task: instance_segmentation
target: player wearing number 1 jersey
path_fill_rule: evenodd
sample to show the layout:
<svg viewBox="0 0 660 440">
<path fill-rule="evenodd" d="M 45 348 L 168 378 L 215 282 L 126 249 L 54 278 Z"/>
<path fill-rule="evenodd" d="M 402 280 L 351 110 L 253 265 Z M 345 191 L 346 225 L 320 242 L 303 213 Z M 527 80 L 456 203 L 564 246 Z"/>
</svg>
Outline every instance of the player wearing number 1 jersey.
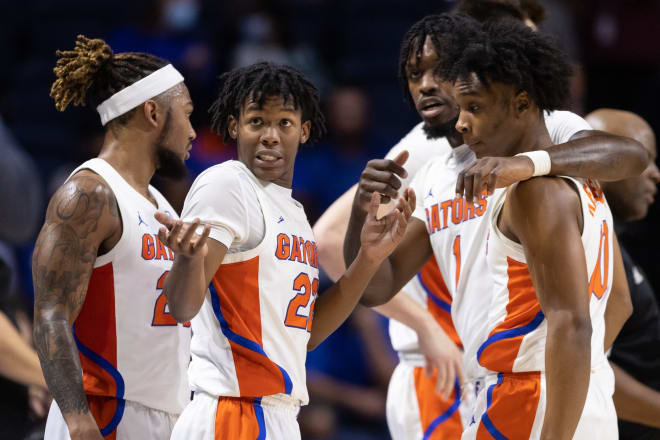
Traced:
<svg viewBox="0 0 660 440">
<path fill-rule="evenodd" d="M 170 316 L 162 289 L 164 280 L 174 258 L 173 252 L 158 239 L 158 224 L 153 216 L 157 209 L 176 217 L 175 211 L 160 193 L 149 184 L 154 173 L 176 178 L 185 175 L 185 161 L 195 135 L 189 120 L 193 107 L 182 77 L 167 61 L 148 54 L 136 53 L 113 54 L 106 42 L 80 36 L 73 51 L 58 52 L 57 77 L 51 92 L 59 110 L 64 110 L 69 103 L 84 104 L 88 98 L 97 108 L 106 129 L 104 143 L 99 156 L 80 165 L 52 197 L 34 250 L 33 275 L 35 291 L 35 343 L 49 389 L 54 398 L 47 421 L 45 436 L 47 440 L 82 439 L 168 439 L 176 419 L 191 398 L 184 374 L 189 358 L 190 327 L 179 324 Z"/>
<path fill-rule="evenodd" d="M 379 220 L 375 219 L 380 198 L 375 195 L 361 238 L 363 251 L 339 281 L 323 293 L 318 292 L 318 259 L 315 241 L 303 208 L 291 195 L 294 164 L 299 145 L 318 140 L 324 131 L 324 120 L 320 110 L 317 89 L 294 68 L 267 63 L 259 63 L 221 75 L 223 85 L 217 100 L 211 109 L 214 128 L 223 138 L 236 140 L 239 160 L 226 162 L 210 168 L 198 177 L 186 198 L 183 214 L 186 225 L 159 213 L 158 219 L 166 225 L 160 235 L 176 252 L 175 261 L 164 287 L 174 317 L 180 322 L 192 318 L 193 335 L 189 379 L 195 395 L 174 428 L 172 439 L 300 439 L 296 417 L 300 407 L 308 402 L 305 375 L 306 352 L 319 344 L 347 318 L 356 305 L 370 277 L 403 236 L 415 199 L 400 199 L 396 209 Z M 194 234 L 201 220 L 205 232 Z"/>
</svg>

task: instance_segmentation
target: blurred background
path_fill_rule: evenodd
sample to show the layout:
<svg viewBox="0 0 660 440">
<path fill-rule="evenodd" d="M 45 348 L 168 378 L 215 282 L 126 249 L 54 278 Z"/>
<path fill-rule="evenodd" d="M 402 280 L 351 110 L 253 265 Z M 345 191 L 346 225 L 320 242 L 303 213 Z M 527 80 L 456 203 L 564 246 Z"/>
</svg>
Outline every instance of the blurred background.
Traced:
<svg viewBox="0 0 660 440">
<path fill-rule="evenodd" d="M 407 29 L 424 15 L 450 10 L 455 4 L 450 0 L 282 0 L 278 1 L 144 0 L 29 0 L 21 2 L 0 0 L 0 50 L 6 67 L 0 69 L 0 178 L 0 254 L 1 308 L 17 326 L 29 326 L 32 311 L 31 252 L 50 195 L 78 164 L 98 154 L 104 134 L 95 110 L 77 107 L 58 114 L 49 95 L 57 49 L 71 49 L 77 34 L 106 39 L 115 52 L 144 51 L 169 59 L 184 75 L 196 108 L 192 120 L 198 134 L 189 162 L 190 176 L 183 184 L 160 179 L 155 182 L 179 211 L 190 182 L 206 167 L 235 157 L 235 150 L 210 132 L 207 110 L 217 92 L 216 75 L 231 68 L 265 60 L 290 64 L 305 72 L 320 89 L 330 132 L 320 144 L 302 150 L 298 157 L 294 181 L 294 196 L 303 203 L 312 224 L 337 197 L 356 182 L 367 160 L 382 156 L 419 121 L 416 113 L 405 104 L 397 79 L 398 48 Z M 602 106 L 638 112 L 656 130 L 660 129 L 660 0 L 542 0 L 547 16 L 540 29 L 559 38 L 579 67 L 573 79 L 569 109 L 582 115 Z M 384 417 L 386 387 L 396 361 L 386 333 L 386 321 L 367 309 L 359 309 L 341 329 L 308 357 L 311 403 L 300 416 L 304 439 L 389 439 Z M 644 221 L 630 224 L 621 239 L 648 275 L 652 284 L 660 287 L 660 261 L 657 257 L 659 206 L 654 206 Z M 0 419 L 24 427 L 27 434 L 43 421 L 28 409 L 30 397 L 22 387 L 0 383 Z"/>
</svg>

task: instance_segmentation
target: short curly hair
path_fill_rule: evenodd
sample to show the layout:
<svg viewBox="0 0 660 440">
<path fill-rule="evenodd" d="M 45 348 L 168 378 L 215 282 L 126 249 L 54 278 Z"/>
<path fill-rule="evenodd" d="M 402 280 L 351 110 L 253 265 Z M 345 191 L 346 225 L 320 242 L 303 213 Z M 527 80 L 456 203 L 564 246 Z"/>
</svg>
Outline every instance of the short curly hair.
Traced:
<svg viewBox="0 0 660 440">
<path fill-rule="evenodd" d="M 405 34 L 400 51 L 398 76 L 405 100 L 414 107 L 413 101 L 408 87 L 407 66 L 410 57 L 414 54 L 417 58 L 421 57 L 422 50 L 427 37 L 429 37 L 435 48 L 439 58 L 444 58 L 453 51 L 454 41 L 461 29 L 468 29 L 464 37 L 469 38 L 472 31 L 480 31 L 479 24 L 473 19 L 464 15 L 458 14 L 443 13 L 424 17 L 413 25 Z"/>
<path fill-rule="evenodd" d="M 505 19 L 513 19 L 523 21 L 524 17 L 524 13 L 519 0 L 460 0 L 454 9 L 454 12 L 469 16 L 481 22 L 494 21 Z"/>
<path fill-rule="evenodd" d="M 451 81 L 467 77 L 473 72 L 484 85 L 496 82 L 513 85 L 527 92 L 540 109 L 550 111 L 561 108 L 569 94 L 569 79 L 573 71 L 568 55 L 562 50 L 554 39 L 532 30 L 521 23 L 509 20 L 498 22 L 491 22 L 484 25 L 482 34 L 475 34 L 479 38 L 467 38 L 465 30 L 461 32 L 462 40 L 454 49 L 452 57 L 444 59 L 441 68 L 445 76 Z"/>
<path fill-rule="evenodd" d="M 226 141 L 231 139 L 228 129 L 230 115 L 238 119 L 241 108 L 249 98 L 253 100 L 262 107 L 268 97 L 281 96 L 285 103 L 292 102 L 294 108 L 302 110 L 302 121 L 311 121 L 310 135 L 307 143 L 312 144 L 320 140 L 326 132 L 324 115 L 321 110 L 318 90 L 303 74 L 293 67 L 267 62 L 260 62 L 246 67 L 236 68 L 219 76 L 219 80 L 222 84 L 217 99 L 209 109 L 212 119 L 212 129 Z"/>
</svg>

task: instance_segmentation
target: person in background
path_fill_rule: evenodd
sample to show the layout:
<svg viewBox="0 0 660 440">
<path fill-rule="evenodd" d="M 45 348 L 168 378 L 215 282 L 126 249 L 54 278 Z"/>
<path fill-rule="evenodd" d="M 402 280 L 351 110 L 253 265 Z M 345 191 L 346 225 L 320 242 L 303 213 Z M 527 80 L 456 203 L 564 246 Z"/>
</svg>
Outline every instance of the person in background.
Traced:
<svg viewBox="0 0 660 440">
<path fill-rule="evenodd" d="M 619 421 L 619 433 L 622 440 L 641 440 L 660 439 L 660 342 L 660 309 L 657 295 L 643 272 L 622 245 L 621 250 L 633 306 L 632 315 L 624 325 L 613 345 L 610 360 L 615 376 L 614 401 Z M 615 219 L 615 229 L 618 235 L 625 229 L 625 223 L 645 218 L 657 192 L 657 185 L 660 181 L 660 172 L 656 164 L 656 139 L 653 130 L 645 120 L 631 112 L 609 109 L 599 109 L 586 116 L 586 120 L 596 129 L 636 139 L 646 148 L 651 158 L 649 165 L 640 176 L 614 182 L 604 182 L 602 186 Z"/>
</svg>

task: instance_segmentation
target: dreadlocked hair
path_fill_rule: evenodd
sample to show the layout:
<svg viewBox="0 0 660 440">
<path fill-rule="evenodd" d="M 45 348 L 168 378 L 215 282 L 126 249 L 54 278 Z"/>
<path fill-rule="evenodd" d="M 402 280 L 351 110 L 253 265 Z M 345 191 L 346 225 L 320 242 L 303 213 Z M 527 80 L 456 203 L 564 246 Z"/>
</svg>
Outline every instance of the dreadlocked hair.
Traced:
<svg viewBox="0 0 660 440">
<path fill-rule="evenodd" d="M 418 61 L 421 57 L 425 40 L 429 37 L 434 46 L 439 59 L 446 57 L 448 53 L 451 53 L 456 32 L 465 28 L 477 31 L 481 28 L 473 25 L 478 23 L 471 18 L 460 14 L 454 14 L 444 13 L 437 15 L 430 15 L 425 17 L 417 22 L 406 32 L 401 46 L 399 60 L 399 69 L 398 76 L 405 100 L 414 107 L 413 101 L 409 91 L 408 82 L 407 66 L 410 58 L 413 54 Z"/>
<path fill-rule="evenodd" d="M 58 58 L 54 70 L 57 80 L 51 85 L 50 96 L 54 99 L 57 110 L 64 111 L 70 103 L 76 106 L 85 106 L 88 102 L 95 107 L 119 91 L 154 72 L 168 64 L 168 61 L 150 54 L 131 52 L 120 53 L 115 55 L 109 45 L 101 39 L 91 39 L 79 34 L 73 50 L 55 51 Z M 111 121 L 124 124 L 129 120 L 134 111 L 131 111 Z"/>
<path fill-rule="evenodd" d="M 497 82 L 512 85 L 527 92 L 540 110 L 552 111 L 561 107 L 568 96 L 569 90 L 569 78 L 573 71 L 568 55 L 560 48 L 554 39 L 532 30 L 523 24 L 509 20 L 489 23 L 484 26 L 484 33 L 477 39 L 463 40 L 457 48 L 453 60 L 446 60 L 445 69 L 450 80 L 465 78 L 474 73 L 486 87 L 492 82 Z"/>
<path fill-rule="evenodd" d="M 475 19 L 480 22 L 495 21 L 506 19 L 511 19 L 523 21 L 524 14 L 521 8 L 521 2 L 518 0 L 460 0 L 455 9 L 455 12 L 467 15 Z"/>
<path fill-rule="evenodd" d="M 219 76 L 219 81 L 222 83 L 218 97 L 209 109 L 212 119 L 211 128 L 227 142 L 231 138 L 228 129 L 230 115 L 238 120 L 241 108 L 249 99 L 262 107 L 269 97 L 281 97 L 285 104 L 291 102 L 296 110 L 300 109 L 302 114 L 302 121 L 312 121 L 308 143 L 312 144 L 321 139 L 326 132 L 325 119 L 321 111 L 319 94 L 317 88 L 300 72 L 293 67 L 266 62 L 260 62 L 249 66 L 234 69 Z"/>
</svg>

